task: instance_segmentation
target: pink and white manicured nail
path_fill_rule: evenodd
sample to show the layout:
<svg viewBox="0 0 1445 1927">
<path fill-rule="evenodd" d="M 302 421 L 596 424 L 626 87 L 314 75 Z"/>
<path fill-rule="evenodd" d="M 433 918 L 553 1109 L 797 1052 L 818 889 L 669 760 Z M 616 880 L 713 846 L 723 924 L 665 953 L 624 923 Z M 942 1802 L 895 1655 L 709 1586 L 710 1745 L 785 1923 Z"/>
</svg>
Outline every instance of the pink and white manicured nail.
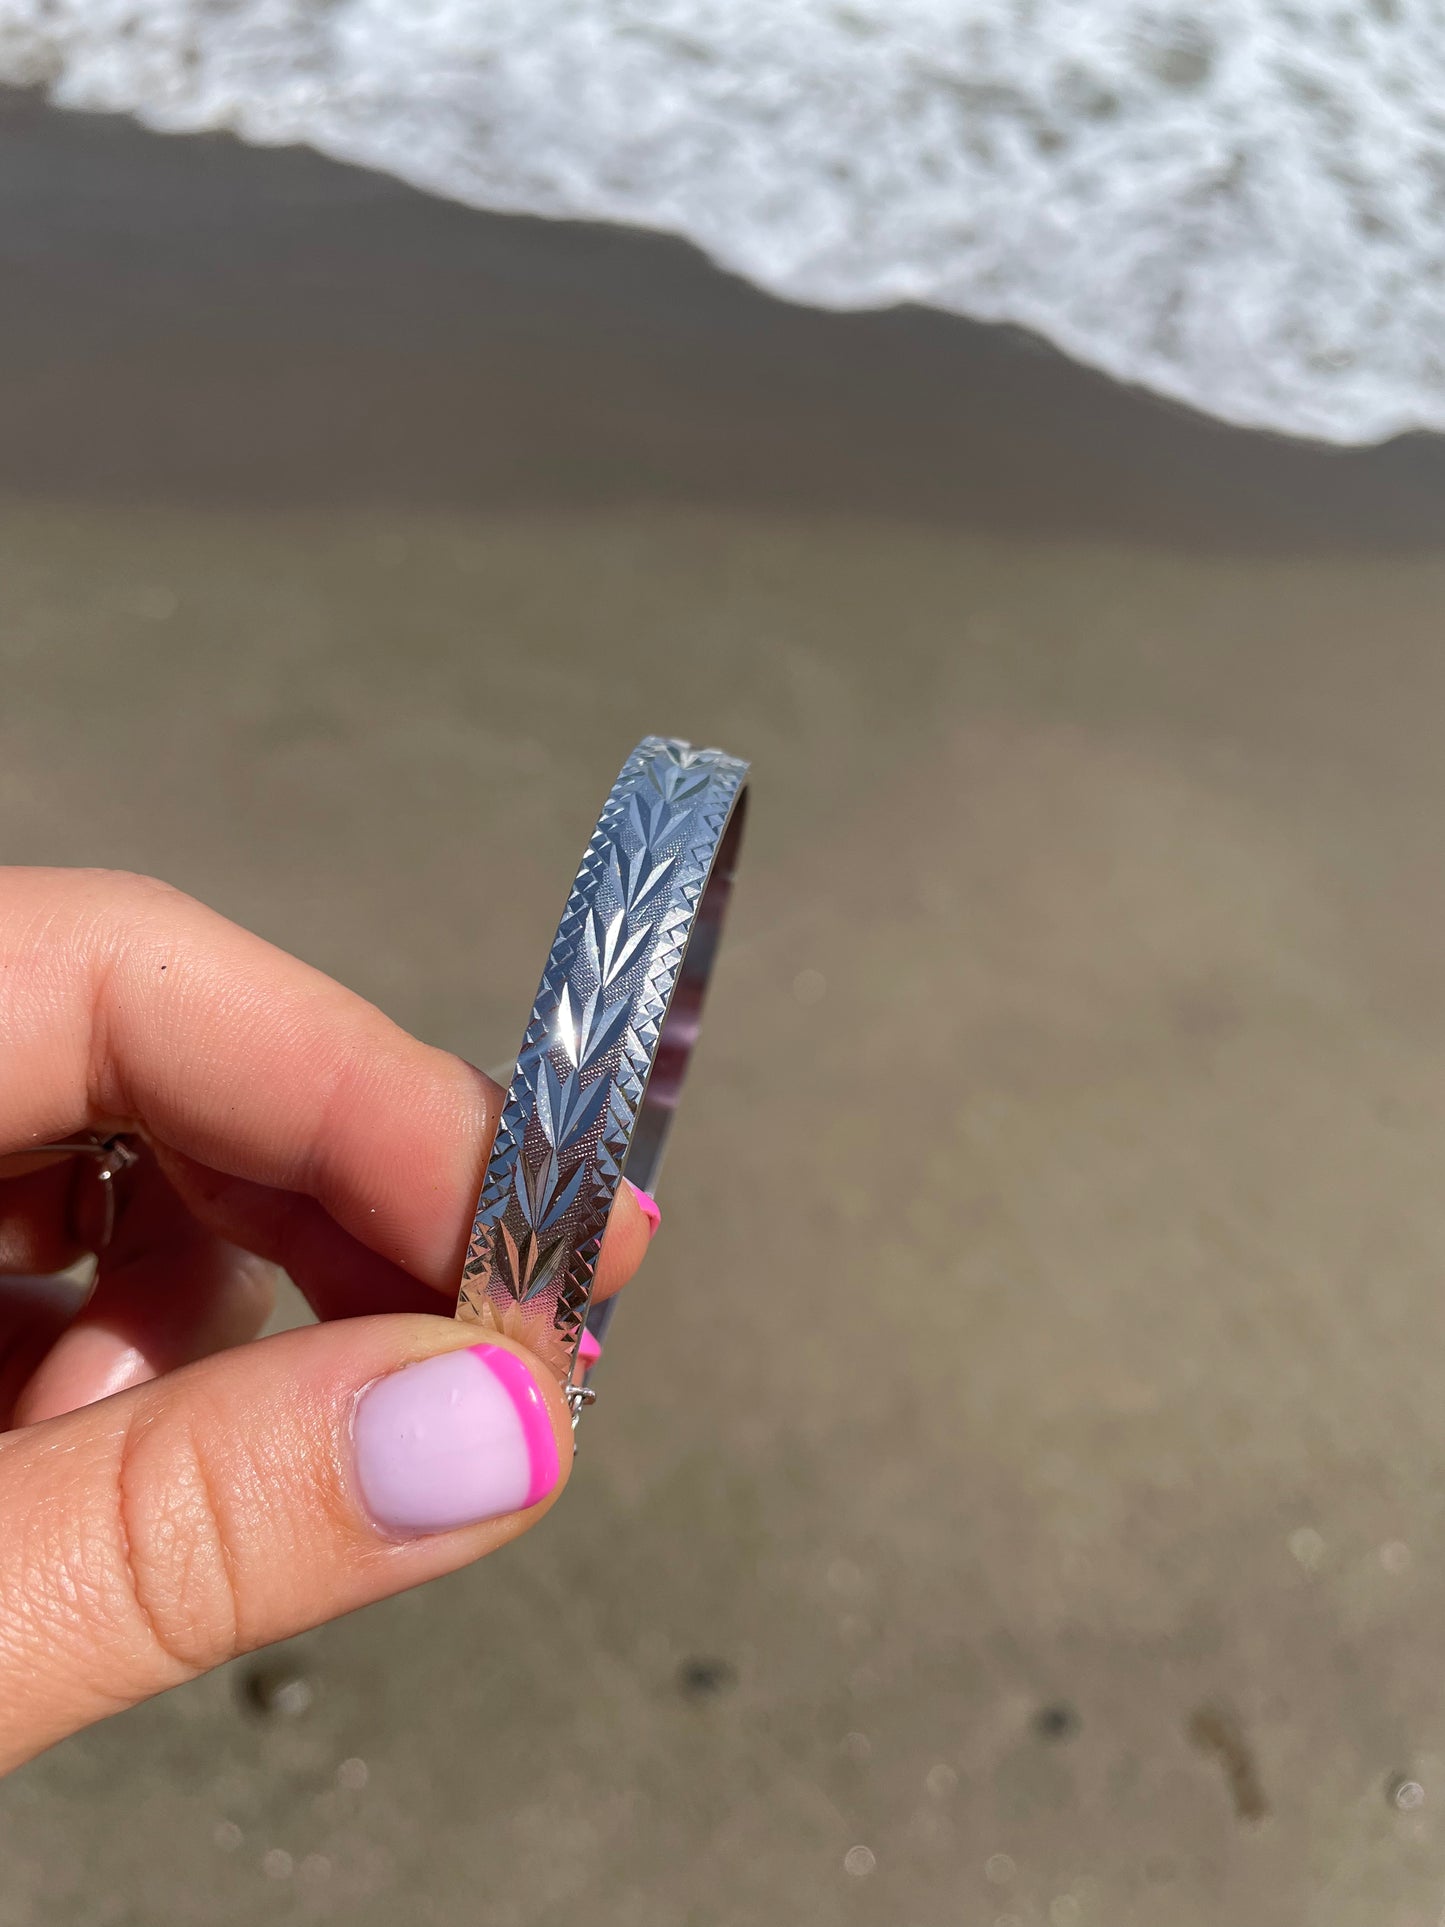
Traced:
<svg viewBox="0 0 1445 1927">
<path fill-rule="evenodd" d="M 651 1195 L 629 1180 L 624 1180 L 632 1191 L 648 1223 L 650 1237 L 655 1236 L 661 1224 L 661 1211 L 656 1201 Z"/>
<path fill-rule="evenodd" d="M 502 1347 L 485 1342 L 423 1360 L 374 1383 L 359 1397 L 352 1426 L 357 1485 L 368 1515 L 385 1531 L 401 1534 L 441 1532 L 530 1508 L 555 1487 L 560 1471 L 555 1435 L 542 1391 L 520 1357 Z"/>
</svg>

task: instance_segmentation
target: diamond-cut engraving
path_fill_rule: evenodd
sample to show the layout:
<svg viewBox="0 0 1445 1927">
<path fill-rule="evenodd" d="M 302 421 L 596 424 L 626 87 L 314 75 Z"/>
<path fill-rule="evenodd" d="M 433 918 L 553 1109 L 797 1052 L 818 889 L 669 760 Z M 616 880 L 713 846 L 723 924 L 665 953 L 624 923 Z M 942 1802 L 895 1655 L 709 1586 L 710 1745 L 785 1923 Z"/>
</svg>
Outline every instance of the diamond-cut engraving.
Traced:
<svg viewBox="0 0 1445 1927">
<path fill-rule="evenodd" d="M 457 1314 L 500 1329 L 530 1346 L 566 1383 L 570 1379 L 606 1221 L 637 1126 L 702 899 L 742 792 L 747 766 L 722 752 L 649 737 L 632 753 L 609 796 L 582 861 L 539 986 L 483 1183 L 463 1273 Z M 694 992 L 693 1020 L 707 970 L 704 965 Z"/>
</svg>

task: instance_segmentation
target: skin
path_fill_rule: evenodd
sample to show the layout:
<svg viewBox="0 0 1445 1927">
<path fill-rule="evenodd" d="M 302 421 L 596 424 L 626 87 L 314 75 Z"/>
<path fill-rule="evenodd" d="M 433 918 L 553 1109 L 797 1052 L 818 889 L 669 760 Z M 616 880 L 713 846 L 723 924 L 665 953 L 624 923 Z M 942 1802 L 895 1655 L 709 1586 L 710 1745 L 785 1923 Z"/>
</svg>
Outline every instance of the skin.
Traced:
<svg viewBox="0 0 1445 1927">
<path fill-rule="evenodd" d="M 350 1464 L 350 1422 L 357 1395 L 379 1376 L 476 1338 L 450 1316 L 474 1204 L 503 1093 L 471 1065 L 414 1040 L 361 998 L 161 883 L 117 873 L 0 868 L 0 1503 L 0 1773 L 82 1727 L 231 1658 L 478 1559 L 525 1531 L 555 1503 L 572 1461 L 565 1405 L 540 1367 L 563 1468 L 558 1488 L 530 1512 L 399 1544 L 374 1529 L 360 1505 Z M 101 1221 L 95 1179 L 83 1159 L 26 1156 L 31 1147 L 86 1131 L 137 1133 L 143 1162 L 122 1180 L 121 1209 L 92 1294 L 78 1314 L 39 1278 L 83 1257 Z M 610 1295 L 637 1269 L 650 1234 L 643 1212 L 624 1188 L 604 1242 L 597 1289 Z M 291 1274 L 323 1323 L 260 1341 L 278 1265 Z"/>
</svg>

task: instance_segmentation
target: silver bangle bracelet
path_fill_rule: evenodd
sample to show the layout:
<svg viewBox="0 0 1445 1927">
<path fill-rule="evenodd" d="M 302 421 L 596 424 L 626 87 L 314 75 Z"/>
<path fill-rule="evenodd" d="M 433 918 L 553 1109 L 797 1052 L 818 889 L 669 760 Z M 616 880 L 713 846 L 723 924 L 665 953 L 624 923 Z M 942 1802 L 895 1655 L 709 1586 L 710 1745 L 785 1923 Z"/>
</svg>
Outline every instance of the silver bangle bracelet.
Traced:
<svg viewBox="0 0 1445 1927">
<path fill-rule="evenodd" d="M 590 1306 L 595 1266 L 614 1197 L 623 1176 L 652 1193 L 692 1048 L 731 888 L 745 816 L 747 764 L 718 751 L 648 736 L 626 761 L 589 842 L 548 957 L 506 1099 L 481 1190 L 456 1313 L 521 1341 L 555 1372 L 575 1417 L 593 1396 L 577 1355 L 584 1328 L 601 1337 L 611 1305 Z"/>
</svg>

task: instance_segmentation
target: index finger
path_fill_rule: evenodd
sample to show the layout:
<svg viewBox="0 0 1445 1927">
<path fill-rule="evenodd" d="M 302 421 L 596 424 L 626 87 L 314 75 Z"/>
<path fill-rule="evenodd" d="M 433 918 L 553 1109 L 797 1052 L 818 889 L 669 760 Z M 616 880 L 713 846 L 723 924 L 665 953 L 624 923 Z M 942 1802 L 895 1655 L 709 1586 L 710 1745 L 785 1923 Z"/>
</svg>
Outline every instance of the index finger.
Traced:
<svg viewBox="0 0 1445 1927">
<path fill-rule="evenodd" d="M 0 1151 L 19 1151 L 87 1129 L 134 1129 L 227 1176 L 310 1197 L 342 1228 L 371 1250 L 442 1290 L 456 1281 L 503 1095 L 493 1082 L 459 1058 L 418 1041 L 355 993 L 164 884 L 111 871 L 0 869 L 0 1031 L 7 1071 L 0 1083 Z M 648 1237 L 642 1212 L 624 1192 L 616 1229 L 638 1259 Z"/>
</svg>

